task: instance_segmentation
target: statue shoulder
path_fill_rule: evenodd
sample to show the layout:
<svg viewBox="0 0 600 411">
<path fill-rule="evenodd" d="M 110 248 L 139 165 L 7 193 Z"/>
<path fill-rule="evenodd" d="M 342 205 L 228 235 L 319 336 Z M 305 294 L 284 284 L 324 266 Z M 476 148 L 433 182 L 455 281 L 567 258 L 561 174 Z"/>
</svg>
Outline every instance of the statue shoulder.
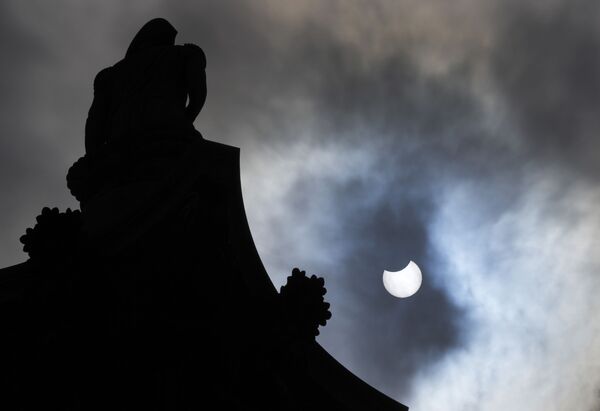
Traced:
<svg viewBox="0 0 600 411">
<path fill-rule="evenodd" d="M 204 51 L 198 46 L 194 44 L 190 43 L 186 43 L 181 47 L 186 58 L 186 59 L 190 60 L 195 64 L 200 65 L 204 69 L 206 66 L 206 57 Z"/>
<path fill-rule="evenodd" d="M 96 74 L 93 85 L 95 93 L 96 92 L 106 89 L 111 80 L 113 72 L 113 66 L 104 69 Z"/>
</svg>

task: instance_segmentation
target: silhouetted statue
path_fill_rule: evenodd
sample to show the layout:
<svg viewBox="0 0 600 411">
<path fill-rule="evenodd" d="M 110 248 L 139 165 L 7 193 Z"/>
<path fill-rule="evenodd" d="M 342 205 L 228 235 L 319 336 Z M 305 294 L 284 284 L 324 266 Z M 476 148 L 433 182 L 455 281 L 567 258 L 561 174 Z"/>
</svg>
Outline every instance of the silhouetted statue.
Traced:
<svg viewBox="0 0 600 411">
<path fill-rule="evenodd" d="M 177 162 L 177 155 L 188 149 L 187 145 L 202 136 L 194 128 L 193 123 L 205 102 L 206 96 L 205 55 L 199 47 L 191 44 L 175 45 L 176 30 L 165 19 L 153 19 L 142 27 L 131 43 L 124 59 L 98 73 L 94 82 L 94 99 L 90 108 L 85 130 L 86 156 L 76 163 L 68 174 L 68 185 L 75 196 L 83 203 L 101 191 L 130 181 L 164 176 L 167 172 L 167 159 Z"/>
<path fill-rule="evenodd" d="M 193 123 L 204 104 L 206 96 L 206 78 L 204 73 L 206 62 L 203 51 L 195 45 L 175 45 L 176 30 L 165 19 L 154 19 L 147 23 L 137 34 L 128 48 L 125 58 L 113 66 L 100 71 L 94 80 L 94 100 L 90 109 L 86 127 L 85 143 L 86 153 L 92 155 L 101 151 L 105 147 L 137 146 L 159 139 L 188 138 L 196 134 Z"/>
<path fill-rule="evenodd" d="M 133 39 L 124 59 L 98 73 L 94 82 L 94 98 L 85 128 L 86 154 L 71 167 L 66 178 L 70 190 L 80 202 L 82 212 L 44 208 L 35 226 L 20 238 L 30 259 L 19 265 L 0 270 L 0 319 L 5 328 L 3 342 L 9 346 L 0 359 L 0 386 L 9 388 L 10 409 L 113 410 L 180 410 L 203 409 L 236 410 L 403 410 L 407 409 L 362 382 L 333 359 L 314 339 L 331 316 L 323 279 L 296 269 L 278 294 L 268 276 L 254 246 L 245 215 L 239 177 L 239 149 L 204 140 L 192 125 L 206 100 L 205 54 L 195 45 L 175 45 L 176 30 L 163 18 L 148 22 Z"/>
</svg>

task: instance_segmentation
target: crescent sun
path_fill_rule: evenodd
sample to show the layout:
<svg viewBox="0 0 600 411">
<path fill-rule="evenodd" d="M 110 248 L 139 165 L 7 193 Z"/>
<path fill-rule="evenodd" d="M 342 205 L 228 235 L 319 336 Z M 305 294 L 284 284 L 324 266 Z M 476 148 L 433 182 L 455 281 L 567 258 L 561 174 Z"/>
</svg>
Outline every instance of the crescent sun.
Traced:
<svg viewBox="0 0 600 411">
<path fill-rule="evenodd" d="M 384 270 L 383 275 L 383 284 L 386 290 L 392 295 L 399 298 L 406 298 L 415 294 L 419 289 L 422 283 L 422 274 L 420 268 L 411 260 L 404 269 L 395 272 Z"/>
</svg>

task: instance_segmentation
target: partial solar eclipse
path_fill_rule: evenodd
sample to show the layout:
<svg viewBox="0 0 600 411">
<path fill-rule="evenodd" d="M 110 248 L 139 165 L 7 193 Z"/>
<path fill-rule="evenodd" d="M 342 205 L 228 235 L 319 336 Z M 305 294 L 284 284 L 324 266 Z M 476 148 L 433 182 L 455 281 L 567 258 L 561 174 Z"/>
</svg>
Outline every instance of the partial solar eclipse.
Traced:
<svg viewBox="0 0 600 411">
<path fill-rule="evenodd" d="M 415 294 L 419 289 L 422 283 L 422 274 L 420 268 L 411 260 L 404 269 L 396 272 L 391 272 L 384 269 L 383 278 L 383 284 L 386 290 L 392 295 L 399 298 L 406 298 Z"/>
</svg>

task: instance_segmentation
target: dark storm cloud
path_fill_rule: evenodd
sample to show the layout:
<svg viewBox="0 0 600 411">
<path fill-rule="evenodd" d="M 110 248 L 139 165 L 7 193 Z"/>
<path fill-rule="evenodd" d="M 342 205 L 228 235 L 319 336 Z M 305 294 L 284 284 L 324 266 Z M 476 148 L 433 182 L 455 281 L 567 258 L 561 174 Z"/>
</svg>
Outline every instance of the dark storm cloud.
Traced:
<svg viewBox="0 0 600 411">
<path fill-rule="evenodd" d="M 492 59 L 493 72 L 499 84 L 499 90 L 504 93 L 522 128 L 523 138 L 529 141 L 531 157 L 557 163 L 561 166 L 578 169 L 586 173 L 588 177 L 597 178 L 599 170 L 597 155 L 600 145 L 600 29 L 598 22 L 600 4 L 596 1 L 580 0 L 552 5 L 542 3 L 536 4 L 518 3 L 501 10 L 499 14 L 499 35 Z"/>
<path fill-rule="evenodd" d="M 392 188 L 402 186 L 400 179 L 384 184 L 391 194 L 377 194 L 369 179 L 357 176 L 345 182 L 316 180 L 301 177 L 288 192 L 286 206 L 297 209 L 289 213 L 289 218 L 270 228 L 277 238 L 286 238 L 285 233 L 295 224 L 316 225 L 317 234 L 333 249 L 338 248 L 335 256 L 326 261 L 312 260 L 310 255 L 301 255 L 286 264 L 299 264 L 314 272 L 325 276 L 329 292 L 327 297 L 332 303 L 333 319 L 323 332 L 321 341 L 360 376 L 392 396 L 403 399 L 409 393 L 413 374 L 435 363 L 463 343 L 466 315 L 435 282 L 434 278 L 440 273 L 430 246 L 428 224 L 433 205 L 428 193 L 407 189 L 403 193 Z M 388 294 L 381 285 L 381 275 L 384 268 L 391 270 L 401 269 L 411 259 L 418 262 L 426 276 L 421 291 L 409 301 L 400 301 Z M 287 243 L 277 251 L 293 259 L 294 254 L 285 249 L 296 245 Z M 310 215 L 322 215 L 329 220 L 327 225 L 320 225 Z M 311 237 L 298 237 L 297 242 L 311 241 Z M 323 202 L 323 196 L 331 196 L 331 201 Z M 311 211 L 310 207 L 318 207 L 319 211 Z M 365 204 L 364 198 L 374 198 Z"/>
<path fill-rule="evenodd" d="M 291 35 L 290 52 L 284 59 L 288 78 L 303 85 L 302 94 L 312 102 L 317 119 L 313 136 L 316 151 L 330 144 L 364 149 L 366 155 L 376 145 L 374 162 L 378 167 L 368 171 L 371 176 L 378 176 L 376 185 L 368 176 L 356 176 L 348 181 L 324 178 L 318 182 L 311 176 L 300 176 L 287 195 L 288 220 L 271 229 L 283 237 L 290 224 L 313 224 L 319 227 L 319 223 L 306 217 L 308 208 L 321 205 L 320 213 L 334 222 L 320 228 L 320 234 L 342 250 L 330 266 L 305 260 L 300 262 L 325 275 L 331 291 L 334 313 L 350 318 L 351 326 L 344 328 L 333 323 L 334 336 L 325 330 L 322 341 L 342 355 L 362 377 L 399 399 L 409 391 L 412 375 L 460 346 L 463 338 L 465 314 L 431 279 L 441 274 L 435 264 L 428 238 L 428 225 L 438 182 L 447 173 L 479 173 L 486 162 L 488 173 L 495 172 L 489 163 L 503 158 L 493 144 L 483 145 L 476 101 L 461 87 L 464 80 L 459 72 L 455 78 L 439 80 L 423 77 L 409 60 L 400 46 L 392 57 L 366 69 L 355 63 L 359 52 L 336 41 L 332 36 L 311 26 L 308 30 Z M 421 291 L 411 302 L 410 309 L 385 293 L 381 285 L 381 270 L 402 268 L 411 258 L 418 261 L 429 276 Z M 292 139 L 296 136 L 274 135 L 270 139 Z M 273 88 L 273 93 L 289 93 L 288 88 Z M 332 200 L 323 203 L 314 199 L 326 196 Z M 344 297 L 336 297 L 336 289 L 344 289 Z M 340 275 L 326 276 L 328 272 L 341 271 Z M 356 206 L 365 203 L 364 199 L 373 199 L 365 206 Z M 287 255 L 283 246 L 277 253 Z"/>
<path fill-rule="evenodd" d="M 427 75 L 411 59 L 408 48 L 415 45 L 398 42 L 394 53 L 364 65 L 365 50 L 341 41 L 328 27 L 309 22 L 292 32 L 282 28 L 285 48 L 260 32 L 276 32 L 277 24 L 260 15 L 237 25 L 233 39 L 239 39 L 243 49 L 252 50 L 258 58 L 234 76 L 232 67 L 218 67 L 226 73 L 228 96 L 233 96 L 249 135 L 262 145 L 292 145 L 300 136 L 293 131 L 304 119 L 308 137 L 317 152 L 333 145 L 345 149 L 364 150 L 375 166 L 363 180 L 348 166 L 348 179 L 300 174 L 284 195 L 284 218 L 272 220 L 269 228 L 278 244 L 271 248 L 279 261 L 289 258 L 289 265 L 305 266 L 327 278 L 334 315 L 320 340 L 359 375 L 400 400 L 411 391 L 414 374 L 438 363 L 469 342 L 469 317 L 439 284 L 446 268 L 440 266 L 430 243 L 430 221 L 441 187 L 467 183 L 480 184 L 480 197 L 490 204 L 485 223 L 492 224 L 531 188 L 523 182 L 531 164 L 544 158 L 539 151 L 551 153 L 550 159 L 567 154 L 569 165 L 581 154 L 562 147 L 561 137 L 595 129 L 596 78 L 588 78 L 596 65 L 596 38 L 588 22 L 577 28 L 557 17 L 549 28 L 530 21 L 520 8 L 510 8 L 499 18 L 499 39 L 490 57 L 498 88 L 507 90 L 508 104 L 523 127 L 524 152 L 510 146 L 511 135 L 498 135 L 511 129 L 489 130 L 483 122 L 482 97 L 471 89 L 474 62 L 468 60 L 438 77 Z M 400 269 L 408 259 L 418 260 L 427 275 L 423 290 L 407 305 L 386 295 L 381 286 L 381 268 Z M 287 240 L 294 225 L 313 226 L 318 235 L 337 248 L 334 261 L 324 262 L 307 254 L 299 255 L 288 249 L 300 246 Z M 310 102 L 309 116 L 303 117 L 290 102 L 297 99 Z M 549 49 L 543 42 L 566 30 L 565 38 Z M 559 100 L 549 99 L 545 91 L 558 90 Z M 313 216 L 319 214 L 330 217 L 326 225 Z M 312 241 L 316 238 L 295 236 L 295 242 Z M 246 79 L 252 79 L 257 88 L 248 89 Z M 575 74 L 580 70 L 585 81 L 579 83 Z M 552 59 L 557 50 L 560 56 L 558 65 Z M 573 54 L 577 47 L 587 52 Z M 315 248 L 312 253 L 327 253 Z M 377 179 L 377 187 L 368 183 Z M 494 388 L 486 386 L 486 395 Z M 532 64 L 530 54 L 538 60 Z"/>
<path fill-rule="evenodd" d="M 371 208 L 340 215 L 345 226 L 342 231 L 348 243 L 348 251 L 341 265 L 346 269 L 344 281 L 353 293 L 353 307 L 348 307 L 353 319 L 353 328 L 346 330 L 348 339 L 355 342 L 353 346 L 353 363 L 357 364 L 361 375 L 368 376 L 371 382 L 386 392 L 399 398 L 406 397 L 410 388 L 411 375 L 435 362 L 462 343 L 461 326 L 465 313 L 450 300 L 443 290 L 431 281 L 438 268 L 433 261 L 429 243 L 428 222 L 431 205 L 427 197 L 407 198 L 397 195 L 383 199 Z M 410 301 L 410 310 L 406 309 L 408 302 L 398 300 L 388 294 L 381 286 L 381 267 L 391 270 L 401 269 L 411 259 L 419 262 L 426 277 L 421 290 Z M 340 202 L 352 202 L 357 193 L 353 189 L 338 197 Z M 369 195 L 369 190 L 357 194 Z"/>
</svg>

